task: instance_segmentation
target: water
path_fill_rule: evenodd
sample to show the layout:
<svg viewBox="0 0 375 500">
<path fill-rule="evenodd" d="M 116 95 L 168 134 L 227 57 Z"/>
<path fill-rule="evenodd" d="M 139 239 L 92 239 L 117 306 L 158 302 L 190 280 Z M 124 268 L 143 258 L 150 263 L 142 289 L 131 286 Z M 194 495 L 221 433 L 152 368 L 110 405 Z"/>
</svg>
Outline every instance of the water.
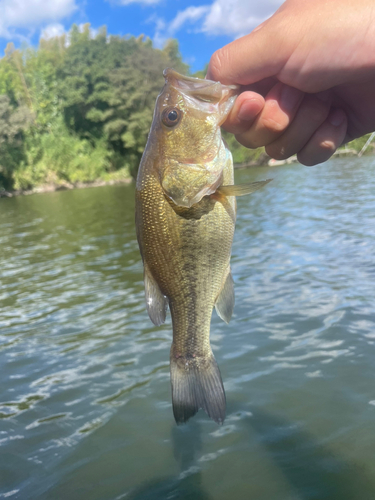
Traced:
<svg viewBox="0 0 375 500">
<path fill-rule="evenodd" d="M 228 327 L 213 314 L 212 345 L 222 373 L 227 395 L 227 419 L 221 428 L 200 412 L 186 426 L 176 427 L 172 414 L 168 362 L 171 337 L 170 318 L 164 327 L 154 328 L 145 312 L 141 265 L 133 225 L 134 186 L 119 186 L 62 192 L 0 200 L 0 356 L 1 378 L 0 405 L 0 499 L 159 500 L 176 499 L 245 500 L 366 500 L 375 498 L 375 293 L 375 158 L 337 160 L 310 169 L 298 165 L 238 172 L 237 182 L 275 178 L 264 190 L 238 200 L 238 218 L 232 262 L 236 294 L 235 315 Z"/>
</svg>

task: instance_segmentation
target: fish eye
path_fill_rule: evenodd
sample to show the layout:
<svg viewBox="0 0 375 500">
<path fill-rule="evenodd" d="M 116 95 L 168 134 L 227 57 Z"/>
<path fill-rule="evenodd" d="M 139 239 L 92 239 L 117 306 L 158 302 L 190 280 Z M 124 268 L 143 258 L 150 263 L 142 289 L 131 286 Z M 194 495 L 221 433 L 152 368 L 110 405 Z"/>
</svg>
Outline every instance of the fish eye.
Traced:
<svg viewBox="0 0 375 500">
<path fill-rule="evenodd" d="M 164 125 L 168 127 L 173 127 L 178 124 L 181 118 L 182 114 L 181 110 L 179 108 L 169 107 L 165 109 L 164 109 L 162 113 L 161 119 Z"/>
</svg>

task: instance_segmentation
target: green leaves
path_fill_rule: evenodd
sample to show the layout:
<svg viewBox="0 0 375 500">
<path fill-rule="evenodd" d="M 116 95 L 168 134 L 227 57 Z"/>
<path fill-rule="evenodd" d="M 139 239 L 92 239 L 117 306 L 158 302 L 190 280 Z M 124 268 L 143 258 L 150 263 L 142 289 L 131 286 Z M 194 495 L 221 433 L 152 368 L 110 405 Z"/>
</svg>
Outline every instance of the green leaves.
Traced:
<svg viewBox="0 0 375 500">
<path fill-rule="evenodd" d="M 135 176 L 146 142 L 156 98 L 164 83 L 162 72 L 168 66 L 182 72 L 188 72 L 188 67 L 182 62 L 177 40 L 169 40 L 163 50 L 154 49 L 150 39 L 107 35 L 106 28 L 101 28 L 94 36 L 89 25 L 79 28 L 74 24 L 68 34 L 48 40 L 41 40 L 38 50 L 26 48 L 21 51 L 15 49 L 13 44 L 8 44 L 6 55 L 0 62 L 0 187 L 25 189 L 41 183 L 73 183 L 111 177 L 119 170 L 122 176 L 129 171 Z"/>
<path fill-rule="evenodd" d="M 9 97 L 5 95 L 0 95 L 0 188 L 9 189 L 13 187 L 13 173 L 25 158 L 25 151 L 23 142 L 24 132 L 32 122 L 33 116 L 31 112 L 26 107 L 22 106 L 15 110 L 11 106 Z"/>
</svg>

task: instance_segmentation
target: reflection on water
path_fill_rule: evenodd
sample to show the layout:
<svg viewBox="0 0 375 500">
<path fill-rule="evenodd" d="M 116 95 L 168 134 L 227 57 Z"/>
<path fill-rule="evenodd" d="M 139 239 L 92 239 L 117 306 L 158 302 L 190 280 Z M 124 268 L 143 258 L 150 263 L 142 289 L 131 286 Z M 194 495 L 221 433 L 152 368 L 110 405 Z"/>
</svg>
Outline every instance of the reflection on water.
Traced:
<svg viewBox="0 0 375 500">
<path fill-rule="evenodd" d="M 228 415 L 222 428 L 209 420 L 202 411 L 184 427 L 176 427 L 172 416 L 169 375 L 170 320 L 160 329 L 151 325 L 144 307 L 142 269 L 134 231 L 133 186 L 115 186 L 0 200 L 0 363 L 2 374 L 0 398 L 0 498 L 41 499 L 208 499 L 307 500 L 375 498 L 374 420 L 375 416 L 374 362 L 375 356 L 374 244 L 375 240 L 375 159 L 338 160 L 310 169 L 296 165 L 274 169 L 256 169 L 238 173 L 238 182 L 275 178 L 264 190 L 238 200 L 238 218 L 232 261 L 236 295 L 235 315 L 228 327 L 214 315 L 212 327 L 212 343 L 226 386 Z"/>
</svg>

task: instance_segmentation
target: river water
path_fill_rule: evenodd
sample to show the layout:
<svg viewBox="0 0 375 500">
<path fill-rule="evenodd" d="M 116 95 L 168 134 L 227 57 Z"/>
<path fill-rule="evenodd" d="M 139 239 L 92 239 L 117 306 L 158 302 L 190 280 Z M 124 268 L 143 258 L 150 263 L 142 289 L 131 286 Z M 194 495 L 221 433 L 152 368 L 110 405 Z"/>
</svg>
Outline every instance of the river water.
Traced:
<svg viewBox="0 0 375 500">
<path fill-rule="evenodd" d="M 169 499 L 220 500 L 374 500 L 375 487 L 375 158 L 338 159 L 310 169 L 297 165 L 237 172 L 237 183 L 274 177 L 263 190 L 238 200 L 238 217 L 232 259 L 236 296 L 235 314 L 228 326 L 213 314 L 212 345 L 223 377 L 227 398 L 227 417 L 223 426 L 218 426 L 201 411 L 184 426 L 176 427 L 172 414 L 169 375 L 170 321 L 158 328 L 152 325 L 145 311 L 141 264 L 134 229 L 134 186 L 117 186 L 51 193 L 0 200 L 0 382 L 0 498 L 23 499 L 116 500 L 165 500 Z"/>
</svg>

